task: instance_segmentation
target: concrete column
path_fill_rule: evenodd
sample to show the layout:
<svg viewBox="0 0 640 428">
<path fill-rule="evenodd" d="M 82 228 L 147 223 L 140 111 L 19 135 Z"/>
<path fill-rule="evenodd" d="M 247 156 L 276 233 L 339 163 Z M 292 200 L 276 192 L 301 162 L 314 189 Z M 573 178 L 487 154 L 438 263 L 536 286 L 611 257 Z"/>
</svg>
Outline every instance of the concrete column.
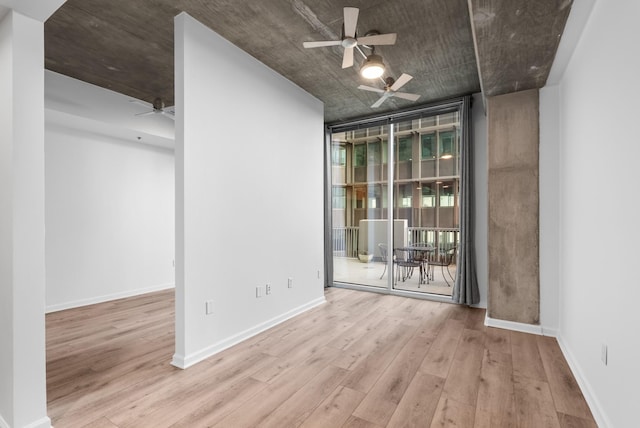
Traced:
<svg viewBox="0 0 640 428">
<path fill-rule="evenodd" d="M 539 252 L 539 100 L 538 89 L 487 98 L 488 134 L 488 197 L 489 223 L 488 227 L 489 273 L 488 316 L 495 319 L 530 324 L 539 324 L 540 314 Z"/>
</svg>

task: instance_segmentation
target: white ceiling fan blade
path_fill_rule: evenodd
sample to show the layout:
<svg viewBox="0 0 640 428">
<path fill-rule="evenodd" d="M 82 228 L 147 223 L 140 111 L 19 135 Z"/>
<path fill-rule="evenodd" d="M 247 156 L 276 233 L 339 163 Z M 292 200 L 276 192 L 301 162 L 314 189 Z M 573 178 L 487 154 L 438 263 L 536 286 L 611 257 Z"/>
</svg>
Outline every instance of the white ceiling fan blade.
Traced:
<svg viewBox="0 0 640 428">
<path fill-rule="evenodd" d="M 381 89 L 369 86 L 364 85 L 360 85 L 359 87 L 358 85 L 358 89 L 374 92 L 379 93 L 384 93 L 385 91 Z"/>
<path fill-rule="evenodd" d="M 146 116 L 150 115 L 155 114 L 155 111 L 151 110 L 153 111 L 143 112 L 145 113 L 139 113 L 134 116 Z"/>
<path fill-rule="evenodd" d="M 363 45 L 392 45 L 396 43 L 397 33 L 389 33 L 387 34 L 373 35 L 369 36 L 357 37 L 358 44 Z"/>
<path fill-rule="evenodd" d="M 412 76 L 405 73 L 403 73 L 393 84 L 390 88 L 393 92 L 398 90 L 413 78 Z"/>
<path fill-rule="evenodd" d="M 343 57 L 342 68 L 347 68 L 353 66 L 354 60 L 354 48 L 345 48 Z"/>
<path fill-rule="evenodd" d="M 393 96 L 404 99 L 412 101 L 417 101 L 418 98 L 419 100 L 420 95 L 408 93 L 400 92 L 395 92 L 394 91 Z"/>
<path fill-rule="evenodd" d="M 355 38 L 355 35 L 358 18 L 359 13 L 359 9 L 351 7 L 344 7 L 344 25 L 345 37 Z"/>
<path fill-rule="evenodd" d="M 382 95 L 378 101 L 371 106 L 372 108 L 376 108 L 380 106 L 385 100 L 391 96 L 391 93 L 387 92 L 386 93 Z"/>
<path fill-rule="evenodd" d="M 174 120 L 175 120 L 174 113 L 169 111 L 162 110 L 161 113 L 162 114 Z"/>
<path fill-rule="evenodd" d="M 310 42 L 303 42 L 303 46 L 306 48 L 312 48 L 330 46 L 336 46 L 341 45 L 342 41 L 312 41 Z"/>
<path fill-rule="evenodd" d="M 163 113 L 173 115 L 175 115 L 175 107 L 173 106 L 167 106 L 169 107 L 164 107 L 163 112 Z"/>
</svg>

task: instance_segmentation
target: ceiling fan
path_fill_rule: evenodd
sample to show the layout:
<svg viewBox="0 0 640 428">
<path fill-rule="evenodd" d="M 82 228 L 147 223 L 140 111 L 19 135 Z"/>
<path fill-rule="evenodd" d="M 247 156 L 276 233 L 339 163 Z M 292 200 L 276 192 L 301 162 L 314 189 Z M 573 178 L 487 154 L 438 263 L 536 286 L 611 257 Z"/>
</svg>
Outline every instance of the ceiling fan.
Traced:
<svg viewBox="0 0 640 428">
<path fill-rule="evenodd" d="M 154 114 L 162 114 L 167 116 L 175 120 L 175 110 L 173 106 L 165 106 L 164 101 L 158 97 L 154 99 L 153 104 L 138 100 L 130 100 L 131 103 L 135 103 L 143 106 L 152 110 L 141 113 L 136 114 L 136 116 L 146 116 Z"/>
<path fill-rule="evenodd" d="M 356 30 L 359 12 L 359 8 L 348 7 L 344 7 L 343 36 L 341 40 L 327 41 L 319 41 L 303 42 L 304 48 L 310 48 L 332 46 L 342 46 L 344 49 L 342 68 L 347 68 L 353 66 L 354 62 L 354 49 L 359 45 L 369 46 L 382 45 L 391 45 L 395 44 L 397 35 L 396 33 L 381 34 L 366 35 L 362 37 L 356 37 Z"/>
<path fill-rule="evenodd" d="M 382 95 L 379 100 L 374 103 L 371 107 L 376 108 L 380 106 L 385 100 L 391 97 L 396 97 L 412 101 L 416 101 L 421 95 L 402 92 L 397 91 L 414 77 L 405 73 L 403 73 L 396 81 L 391 77 L 387 77 L 385 80 L 385 84 L 384 89 L 381 89 L 369 86 L 363 85 L 358 86 L 358 89 L 374 92 L 383 94 Z"/>
</svg>

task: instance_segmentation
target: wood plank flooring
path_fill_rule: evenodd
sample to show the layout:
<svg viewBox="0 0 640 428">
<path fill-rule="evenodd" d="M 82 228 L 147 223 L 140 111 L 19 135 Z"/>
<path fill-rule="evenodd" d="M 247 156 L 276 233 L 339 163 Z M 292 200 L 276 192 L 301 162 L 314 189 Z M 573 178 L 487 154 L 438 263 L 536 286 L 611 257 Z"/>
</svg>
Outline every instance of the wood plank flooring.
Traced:
<svg viewBox="0 0 640 428">
<path fill-rule="evenodd" d="M 597 427 L 555 339 L 484 327 L 484 310 L 394 296 L 332 288 L 326 290 L 327 303 L 214 356 L 184 371 L 169 365 L 174 349 L 174 303 L 173 290 L 47 314 L 47 351 L 48 412 L 55 428 L 76 427 L 108 428 L 145 427 L 449 427 Z"/>
</svg>

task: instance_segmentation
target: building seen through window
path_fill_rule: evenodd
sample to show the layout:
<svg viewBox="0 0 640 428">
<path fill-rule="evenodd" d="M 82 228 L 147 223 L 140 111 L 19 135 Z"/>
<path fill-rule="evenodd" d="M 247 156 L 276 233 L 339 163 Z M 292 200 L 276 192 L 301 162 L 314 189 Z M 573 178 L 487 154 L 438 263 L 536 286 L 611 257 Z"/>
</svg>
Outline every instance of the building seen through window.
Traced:
<svg viewBox="0 0 640 428">
<path fill-rule="evenodd" d="M 394 159 L 394 202 L 395 217 L 406 219 L 410 228 L 428 228 L 435 231 L 442 228 L 455 229 L 459 227 L 459 163 L 460 135 L 459 112 L 452 112 L 396 124 Z M 361 219 L 387 219 L 386 203 L 388 148 L 388 131 L 386 125 L 332 134 L 333 194 L 333 224 L 348 227 L 356 227 Z"/>
</svg>

